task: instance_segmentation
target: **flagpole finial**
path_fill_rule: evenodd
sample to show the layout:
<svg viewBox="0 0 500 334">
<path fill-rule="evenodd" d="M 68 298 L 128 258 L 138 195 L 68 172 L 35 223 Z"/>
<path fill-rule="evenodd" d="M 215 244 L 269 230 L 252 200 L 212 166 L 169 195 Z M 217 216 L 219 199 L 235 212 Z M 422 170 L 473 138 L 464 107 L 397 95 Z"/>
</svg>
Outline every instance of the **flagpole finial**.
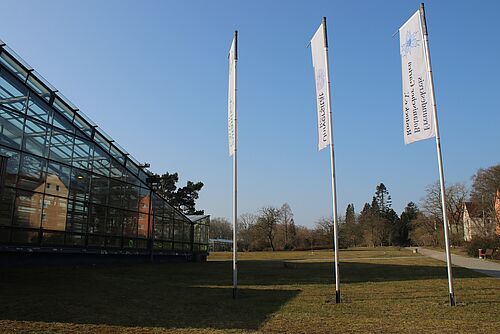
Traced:
<svg viewBox="0 0 500 334">
<path fill-rule="evenodd" d="M 328 48 L 328 43 L 327 32 L 326 17 L 325 15 L 322 19 L 322 23 L 324 35 L 324 44 L 325 48 Z"/>
<path fill-rule="evenodd" d="M 426 21 L 424 5 L 424 3 L 422 2 L 419 9 L 421 17 L 422 22 L 423 34 L 426 35 L 428 34 L 427 30 Z"/>
<path fill-rule="evenodd" d="M 234 56 L 237 61 L 238 59 L 238 50 L 237 52 L 238 48 L 238 30 L 235 30 L 234 33 L 235 50 L 235 54 Z"/>
</svg>

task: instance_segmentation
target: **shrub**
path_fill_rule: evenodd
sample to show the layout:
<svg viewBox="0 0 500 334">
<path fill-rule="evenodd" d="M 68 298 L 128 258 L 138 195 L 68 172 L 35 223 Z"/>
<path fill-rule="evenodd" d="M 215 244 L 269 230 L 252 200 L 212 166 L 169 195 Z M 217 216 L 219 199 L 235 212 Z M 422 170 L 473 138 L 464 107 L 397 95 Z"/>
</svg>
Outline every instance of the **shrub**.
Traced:
<svg viewBox="0 0 500 334">
<path fill-rule="evenodd" d="M 468 255 L 474 257 L 478 257 L 478 249 L 493 249 L 498 251 L 494 255 L 499 256 L 498 250 L 500 247 L 500 236 L 493 236 L 491 237 L 475 237 L 469 242 L 465 245 Z"/>
</svg>

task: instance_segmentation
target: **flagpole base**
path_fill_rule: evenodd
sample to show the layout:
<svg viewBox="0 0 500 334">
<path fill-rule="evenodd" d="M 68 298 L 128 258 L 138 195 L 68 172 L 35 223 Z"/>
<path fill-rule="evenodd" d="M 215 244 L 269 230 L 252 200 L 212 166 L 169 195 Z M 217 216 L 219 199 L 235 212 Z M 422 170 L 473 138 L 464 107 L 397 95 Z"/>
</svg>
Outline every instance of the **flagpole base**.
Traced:
<svg viewBox="0 0 500 334">
<path fill-rule="evenodd" d="M 449 296 L 450 306 L 456 306 L 456 303 L 454 293 L 450 293 Z"/>
<path fill-rule="evenodd" d="M 233 299 L 237 299 L 238 294 L 238 290 L 237 288 L 233 288 L 232 293 L 232 295 Z"/>
<path fill-rule="evenodd" d="M 339 304 L 341 302 L 340 291 L 341 290 L 336 290 L 336 304 Z"/>
</svg>

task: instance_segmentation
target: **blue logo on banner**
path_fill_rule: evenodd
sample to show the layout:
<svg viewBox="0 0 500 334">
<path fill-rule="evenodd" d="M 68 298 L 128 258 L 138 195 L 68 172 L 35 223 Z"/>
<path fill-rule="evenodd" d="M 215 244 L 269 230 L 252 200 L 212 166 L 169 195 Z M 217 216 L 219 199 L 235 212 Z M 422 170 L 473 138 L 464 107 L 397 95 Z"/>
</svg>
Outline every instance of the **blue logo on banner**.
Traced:
<svg viewBox="0 0 500 334">
<path fill-rule="evenodd" d="M 411 55 L 411 51 L 412 49 L 420 46 L 420 40 L 417 38 L 418 32 L 416 32 L 412 33 L 412 32 L 408 30 L 406 34 L 406 38 L 401 46 L 401 52 L 402 56 L 406 57 L 408 54 Z"/>
</svg>

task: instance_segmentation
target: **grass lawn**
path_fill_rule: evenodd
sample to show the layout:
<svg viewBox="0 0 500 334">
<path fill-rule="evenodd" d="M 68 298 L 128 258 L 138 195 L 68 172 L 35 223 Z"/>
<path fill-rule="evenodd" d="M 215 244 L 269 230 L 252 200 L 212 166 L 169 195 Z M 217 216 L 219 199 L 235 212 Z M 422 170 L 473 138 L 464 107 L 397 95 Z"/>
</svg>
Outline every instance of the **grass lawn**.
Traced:
<svg viewBox="0 0 500 334">
<path fill-rule="evenodd" d="M 497 333 L 500 326 L 500 281 L 463 268 L 454 268 L 457 307 L 449 307 L 445 264 L 407 251 L 390 248 L 345 250 L 341 252 L 342 304 L 335 304 L 335 289 L 332 276 L 331 251 L 241 253 L 239 264 L 240 291 L 238 300 L 232 300 L 230 253 L 212 253 L 207 263 L 194 263 L 66 268 L 0 268 L 0 333 L 283 333 Z"/>
</svg>

